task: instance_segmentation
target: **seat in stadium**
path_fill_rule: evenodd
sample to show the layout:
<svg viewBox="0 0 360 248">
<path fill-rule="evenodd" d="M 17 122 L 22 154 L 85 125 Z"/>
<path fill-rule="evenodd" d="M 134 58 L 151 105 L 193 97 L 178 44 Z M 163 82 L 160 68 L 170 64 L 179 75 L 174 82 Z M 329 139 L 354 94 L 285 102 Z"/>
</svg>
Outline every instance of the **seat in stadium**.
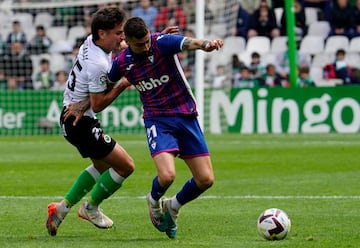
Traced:
<svg viewBox="0 0 360 248">
<path fill-rule="evenodd" d="M 334 53 L 339 49 L 345 49 L 343 50 L 347 51 L 349 46 L 349 41 L 348 37 L 340 35 L 334 35 L 336 36 L 331 36 L 326 40 L 325 44 L 324 51 L 330 53 Z"/>
<path fill-rule="evenodd" d="M 271 53 L 277 53 L 281 52 L 286 51 L 287 47 L 287 37 L 285 36 L 274 37 L 271 43 Z"/>
<path fill-rule="evenodd" d="M 84 26 L 78 25 L 80 26 L 74 26 L 69 28 L 67 36 L 67 40 L 70 44 L 75 45 L 77 37 L 78 38 L 80 38 L 86 35 L 86 30 Z"/>
<path fill-rule="evenodd" d="M 52 26 L 53 21 L 54 17 L 48 12 L 41 12 L 37 13 L 34 19 L 34 25 L 36 26 L 41 25 L 47 28 L 51 26 Z"/>
<path fill-rule="evenodd" d="M 239 36 L 229 36 L 224 39 L 224 45 L 221 49 L 220 51 L 224 54 L 230 56 L 233 54 L 237 54 L 244 51 L 246 46 L 246 42 L 244 38 Z"/>
<path fill-rule="evenodd" d="M 322 67 L 326 65 L 326 64 L 333 63 L 335 60 L 335 53 L 331 53 L 321 52 L 323 53 L 318 53 L 314 55 L 311 65 L 315 67 Z"/>
<path fill-rule="evenodd" d="M 34 29 L 33 22 L 33 18 L 32 14 L 24 12 L 23 13 L 19 12 L 20 13 L 15 13 L 12 17 L 12 21 L 14 21 L 16 20 L 20 22 L 23 32 L 24 31 L 27 29 Z"/>
<path fill-rule="evenodd" d="M 218 38 L 222 38 L 226 36 L 228 31 L 227 28 L 227 24 L 225 23 L 214 23 L 213 25 L 212 23 L 210 30 L 210 34 L 217 37 Z"/>
<path fill-rule="evenodd" d="M 58 41 L 59 40 L 65 40 L 67 39 L 67 35 L 68 29 L 66 26 L 50 26 L 52 27 L 48 27 L 46 31 L 47 36 L 54 42 Z"/>
<path fill-rule="evenodd" d="M 330 29 L 330 25 L 328 21 L 319 21 L 311 23 L 308 27 L 308 31 L 307 35 L 318 36 L 320 36 L 324 38 L 324 39 L 329 35 Z"/>
<path fill-rule="evenodd" d="M 249 38 L 246 44 L 246 51 L 250 53 L 254 52 L 258 52 L 260 54 L 264 54 L 268 52 L 270 52 L 271 42 L 269 38 L 265 36 L 256 36 Z"/>
<path fill-rule="evenodd" d="M 318 8 L 310 7 L 305 7 L 304 11 L 305 11 L 306 24 L 309 25 L 313 23 L 318 21 L 318 16 L 319 10 Z"/>
<path fill-rule="evenodd" d="M 323 37 L 319 36 L 307 35 L 301 40 L 299 51 L 304 54 L 308 54 L 313 55 L 320 53 L 321 53 L 324 51 L 324 47 L 325 45 Z"/>
<path fill-rule="evenodd" d="M 349 52 L 360 52 L 360 37 L 355 37 L 351 39 L 349 44 L 348 51 Z"/>
<path fill-rule="evenodd" d="M 347 52 L 345 56 L 345 60 L 348 64 L 350 67 L 360 69 L 360 56 L 359 52 Z"/>
<path fill-rule="evenodd" d="M 281 7 L 276 7 L 278 8 L 274 8 L 274 10 L 276 18 L 277 24 L 279 26 L 281 26 L 281 19 L 284 9 Z"/>
</svg>

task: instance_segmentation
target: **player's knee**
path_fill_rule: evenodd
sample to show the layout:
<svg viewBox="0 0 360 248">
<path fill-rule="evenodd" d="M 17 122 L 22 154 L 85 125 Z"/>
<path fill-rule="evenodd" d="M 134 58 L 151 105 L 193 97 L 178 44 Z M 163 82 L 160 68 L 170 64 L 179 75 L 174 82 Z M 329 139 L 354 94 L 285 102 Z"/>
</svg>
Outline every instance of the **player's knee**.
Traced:
<svg viewBox="0 0 360 248">
<path fill-rule="evenodd" d="M 176 173 L 172 171 L 164 171 L 162 172 L 158 175 L 159 181 L 162 186 L 166 187 L 171 185 L 175 179 L 176 175 Z"/>
<path fill-rule="evenodd" d="M 208 175 L 210 176 L 203 177 L 199 179 L 197 183 L 198 183 L 198 187 L 203 190 L 205 190 L 211 187 L 214 183 L 214 176 L 212 175 Z"/>
<path fill-rule="evenodd" d="M 125 172 L 127 175 L 128 176 L 133 173 L 133 172 L 135 169 L 135 164 L 134 160 L 130 157 L 129 157 L 126 163 L 125 170 Z"/>
</svg>

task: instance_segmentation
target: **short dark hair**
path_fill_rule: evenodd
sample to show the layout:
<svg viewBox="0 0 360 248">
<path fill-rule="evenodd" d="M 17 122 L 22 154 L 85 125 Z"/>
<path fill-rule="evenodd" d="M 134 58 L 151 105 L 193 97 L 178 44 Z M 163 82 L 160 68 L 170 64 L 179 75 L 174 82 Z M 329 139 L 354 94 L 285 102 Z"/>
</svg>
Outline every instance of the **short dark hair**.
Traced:
<svg viewBox="0 0 360 248">
<path fill-rule="evenodd" d="M 128 19 L 125 24 L 124 27 L 124 32 L 126 37 L 131 38 L 141 39 L 142 38 L 149 32 L 149 28 L 147 26 L 145 22 L 142 18 L 138 17 L 133 17 L 129 19 Z"/>
<path fill-rule="evenodd" d="M 126 16 L 125 12 L 117 7 L 107 7 L 100 9 L 93 14 L 92 18 L 91 27 L 91 31 L 93 38 L 95 41 L 99 39 L 98 31 L 101 29 L 104 30 L 109 30 L 113 29 L 116 25 L 123 23 L 125 20 Z"/>
</svg>

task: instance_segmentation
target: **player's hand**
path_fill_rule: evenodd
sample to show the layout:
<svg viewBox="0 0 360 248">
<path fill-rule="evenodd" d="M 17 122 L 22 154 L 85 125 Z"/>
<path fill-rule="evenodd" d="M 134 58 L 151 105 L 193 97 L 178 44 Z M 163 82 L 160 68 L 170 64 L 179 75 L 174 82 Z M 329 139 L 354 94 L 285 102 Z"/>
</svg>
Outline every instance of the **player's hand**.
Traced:
<svg viewBox="0 0 360 248">
<path fill-rule="evenodd" d="M 179 27 L 177 26 L 168 26 L 170 27 L 166 27 L 161 33 L 166 34 L 179 34 Z"/>
<path fill-rule="evenodd" d="M 222 47 L 224 43 L 223 44 L 223 40 L 219 39 L 215 39 L 213 40 L 209 40 L 203 48 L 204 51 L 209 52 L 210 52 L 216 49 L 217 50 L 218 50 Z"/>
<path fill-rule="evenodd" d="M 73 116 L 75 117 L 75 121 L 74 119 L 73 124 L 75 127 L 80 119 L 81 119 L 85 112 L 89 107 L 89 103 L 88 101 L 84 101 L 84 102 L 73 103 L 68 105 L 64 111 L 64 121 L 68 120 L 68 119 Z"/>
</svg>

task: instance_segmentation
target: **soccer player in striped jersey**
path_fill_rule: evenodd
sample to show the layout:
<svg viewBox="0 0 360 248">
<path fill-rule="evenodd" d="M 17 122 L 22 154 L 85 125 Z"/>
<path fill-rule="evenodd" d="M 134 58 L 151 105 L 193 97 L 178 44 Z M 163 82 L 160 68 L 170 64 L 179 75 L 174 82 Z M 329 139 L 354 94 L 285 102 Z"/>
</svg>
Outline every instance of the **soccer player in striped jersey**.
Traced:
<svg viewBox="0 0 360 248">
<path fill-rule="evenodd" d="M 75 63 L 69 75 L 63 101 L 64 107 L 60 117 L 60 124 L 64 136 L 71 144 L 75 146 L 84 158 L 90 157 L 92 164 L 82 171 L 61 202 L 53 202 L 48 205 L 48 217 L 46 226 L 50 235 L 55 236 L 60 225 L 72 206 L 77 203 L 90 191 L 90 197 L 79 207 L 78 216 L 88 221 L 99 228 L 109 228 L 113 226 L 113 221 L 103 213 L 99 206 L 101 202 L 110 196 L 120 188 L 124 180 L 133 172 L 135 167 L 133 159 L 129 155 L 120 145 L 102 130 L 95 113 L 100 112 L 112 102 L 129 84 L 124 80 L 112 87 L 108 87 L 107 73 L 112 61 L 112 51 L 118 49 L 124 38 L 123 28 L 125 20 L 125 12 L 117 8 L 109 7 L 98 10 L 92 18 L 91 33 L 81 46 Z M 74 126 L 75 116 L 66 119 L 66 110 L 69 104 L 85 102 L 86 111 Z"/>
<path fill-rule="evenodd" d="M 143 115 L 149 149 L 157 170 L 157 176 L 153 179 L 151 192 L 147 196 L 150 217 L 153 224 L 159 231 L 165 232 L 169 238 L 175 238 L 177 229 L 176 221 L 180 207 L 195 199 L 212 185 L 214 181 L 214 177 L 210 155 L 205 139 L 197 119 L 198 114 L 195 101 L 189 85 L 186 79 L 177 54 L 182 51 L 200 49 L 206 52 L 210 52 L 221 48 L 224 42 L 219 39 L 210 40 L 185 37 L 180 35 L 172 35 L 160 33 L 151 34 L 144 21 L 138 17 L 128 19 L 124 26 L 125 38 L 128 45 L 115 59 L 108 75 L 110 81 L 115 82 L 124 77 L 138 90 L 144 111 Z M 190 169 L 192 176 L 184 185 L 182 189 L 172 198 L 166 199 L 162 197 L 173 182 L 176 174 L 175 165 L 176 156 L 182 158 Z"/>
</svg>

